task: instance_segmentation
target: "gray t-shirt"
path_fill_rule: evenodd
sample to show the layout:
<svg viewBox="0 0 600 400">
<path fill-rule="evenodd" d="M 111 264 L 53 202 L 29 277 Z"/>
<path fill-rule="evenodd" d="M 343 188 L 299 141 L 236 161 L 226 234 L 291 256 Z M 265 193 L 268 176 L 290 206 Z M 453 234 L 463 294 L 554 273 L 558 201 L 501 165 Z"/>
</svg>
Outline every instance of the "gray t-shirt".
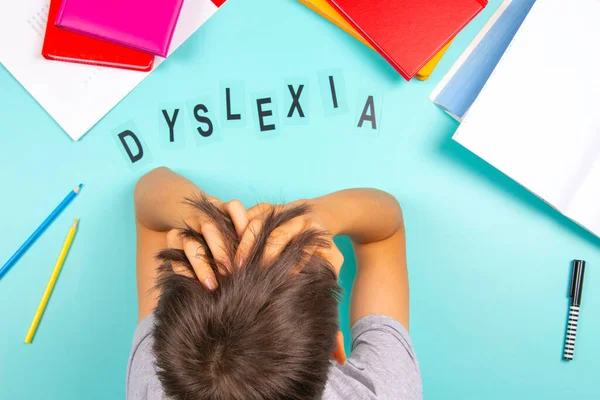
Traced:
<svg viewBox="0 0 600 400">
<path fill-rule="evenodd" d="M 327 384 L 321 400 L 389 400 L 422 399 L 422 383 L 418 364 L 408 332 L 400 323 L 393 319 L 382 315 L 370 315 L 361 319 L 354 324 L 351 330 L 351 353 L 343 367 L 332 361 Z M 140 322 L 135 332 L 128 366 L 126 388 L 128 400 L 162 400 L 166 399 L 156 372 L 155 360 L 152 350 L 153 338 L 151 334 L 154 323 L 154 317 L 150 316 Z"/>
</svg>

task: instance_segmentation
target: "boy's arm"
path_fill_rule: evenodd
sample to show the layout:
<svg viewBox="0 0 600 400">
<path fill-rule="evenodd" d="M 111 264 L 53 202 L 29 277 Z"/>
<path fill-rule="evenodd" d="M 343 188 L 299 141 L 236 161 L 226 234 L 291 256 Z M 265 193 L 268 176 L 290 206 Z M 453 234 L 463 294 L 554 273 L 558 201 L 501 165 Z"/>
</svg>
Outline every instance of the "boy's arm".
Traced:
<svg viewBox="0 0 600 400">
<path fill-rule="evenodd" d="M 134 191 L 135 211 L 136 221 L 148 229 L 159 232 L 166 232 L 176 227 L 182 227 L 183 222 L 196 214 L 193 208 L 183 204 L 184 199 L 207 195 L 193 183 L 187 179 L 165 167 L 159 167 L 144 175 L 138 182 Z M 213 201 L 218 199 L 209 196 Z"/>
<path fill-rule="evenodd" d="M 157 275 L 157 265 L 155 257 L 158 252 L 167 247 L 167 232 L 171 229 L 180 225 L 192 210 L 182 204 L 182 199 L 203 193 L 193 183 L 167 168 L 162 167 L 153 170 L 141 178 L 135 187 L 134 194 L 137 239 L 136 260 L 136 271 L 138 298 L 138 315 L 140 320 L 151 314 L 157 305 L 158 293 L 153 290 Z"/>
<path fill-rule="evenodd" d="M 365 316 L 373 314 L 383 314 L 395 319 L 408 329 L 409 325 L 409 290 L 407 270 L 404 223 L 400 206 L 394 197 L 382 191 L 371 189 L 351 189 L 330 194 L 310 201 L 315 210 L 325 222 L 332 235 L 348 235 L 353 243 L 357 264 L 357 272 L 353 287 L 350 315 L 352 324 Z"/>
</svg>

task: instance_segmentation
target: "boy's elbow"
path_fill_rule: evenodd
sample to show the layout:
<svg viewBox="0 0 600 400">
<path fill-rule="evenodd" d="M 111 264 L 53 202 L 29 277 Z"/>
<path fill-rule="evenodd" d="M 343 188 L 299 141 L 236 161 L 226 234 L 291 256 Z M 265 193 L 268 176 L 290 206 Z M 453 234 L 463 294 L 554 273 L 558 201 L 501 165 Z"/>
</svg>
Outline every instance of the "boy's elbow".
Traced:
<svg viewBox="0 0 600 400">
<path fill-rule="evenodd" d="M 380 204 L 384 205 L 386 207 L 392 212 L 396 214 L 401 216 L 402 212 L 401 204 L 395 196 L 388 192 L 380 189 L 368 189 L 377 193 L 380 200 Z"/>
<path fill-rule="evenodd" d="M 160 166 L 160 167 L 155 168 L 145 174 L 139 179 L 138 184 L 143 181 L 145 180 L 152 179 L 159 176 L 172 173 L 172 172 L 168 167 L 164 166 Z"/>
<path fill-rule="evenodd" d="M 165 174 L 172 173 L 172 172 L 169 168 L 164 166 L 159 167 L 155 168 L 145 174 L 140 178 L 136 184 L 135 189 L 142 188 L 146 184 L 155 180 L 159 177 Z"/>
<path fill-rule="evenodd" d="M 399 201 L 395 196 L 388 192 L 382 190 L 378 190 L 381 194 L 382 198 L 382 202 L 388 210 L 387 213 L 391 216 L 390 221 L 395 221 L 396 231 L 400 230 L 404 230 L 404 226 L 403 213 L 401 205 Z"/>
<path fill-rule="evenodd" d="M 391 199 L 391 206 L 393 213 L 394 218 L 395 218 L 397 226 L 397 230 L 404 230 L 404 226 L 403 211 L 400 203 L 396 197 L 388 193 Z"/>
<path fill-rule="evenodd" d="M 159 178 L 161 176 L 168 173 L 171 173 L 171 171 L 168 167 L 162 166 L 154 169 L 148 172 L 141 177 L 136 184 L 134 188 L 134 202 L 138 202 L 148 191 L 154 182 L 156 182 Z"/>
</svg>

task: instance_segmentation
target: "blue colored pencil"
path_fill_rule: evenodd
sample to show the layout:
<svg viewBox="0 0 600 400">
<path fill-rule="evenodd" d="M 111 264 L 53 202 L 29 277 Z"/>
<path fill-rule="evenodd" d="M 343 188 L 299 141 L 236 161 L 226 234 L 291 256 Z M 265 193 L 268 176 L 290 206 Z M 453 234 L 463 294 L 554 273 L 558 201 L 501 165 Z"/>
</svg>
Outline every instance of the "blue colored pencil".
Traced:
<svg viewBox="0 0 600 400">
<path fill-rule="evenodd" d="M 37 239 L 54 220 L 68 205 L 80 191 L 83 185 L 80 184 L 70 192 L 58 206 L 54 210 L 31 235 L 13 255 L 0 269 L 0 280 L 16 262 Z"/>
</svg>

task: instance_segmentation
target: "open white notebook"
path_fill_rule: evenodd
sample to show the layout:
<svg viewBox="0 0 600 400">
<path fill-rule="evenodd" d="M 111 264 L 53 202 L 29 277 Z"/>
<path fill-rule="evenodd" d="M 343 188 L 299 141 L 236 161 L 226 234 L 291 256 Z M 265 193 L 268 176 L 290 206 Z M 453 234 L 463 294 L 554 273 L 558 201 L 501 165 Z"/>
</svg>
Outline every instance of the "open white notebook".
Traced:
<svg viewBox="0 0 600 400">
<path fill-rule="evenodd" d="M 72 139 L 77 140 L 89 130 L 146 77 L 149 73 L 46 60 L 41 54 L 48 12 L 49 0 L 18 0 L 0 2 L 0 61 L 7 69 L 56 121 Z M 171 44 L 169 55 L 186 40 L 209 18 L 219 9 L 211 0 L 185 0 Z M 155 69 L 163 60 L 157 57 L 154 64 Z"/>
<path fill-rule="evenodd" d="M 455 140 L 543 199 L 568 217 L 600 237 L 600 0 L 537 0 L 525 21 L 454 136 Z"/>
</svg>

